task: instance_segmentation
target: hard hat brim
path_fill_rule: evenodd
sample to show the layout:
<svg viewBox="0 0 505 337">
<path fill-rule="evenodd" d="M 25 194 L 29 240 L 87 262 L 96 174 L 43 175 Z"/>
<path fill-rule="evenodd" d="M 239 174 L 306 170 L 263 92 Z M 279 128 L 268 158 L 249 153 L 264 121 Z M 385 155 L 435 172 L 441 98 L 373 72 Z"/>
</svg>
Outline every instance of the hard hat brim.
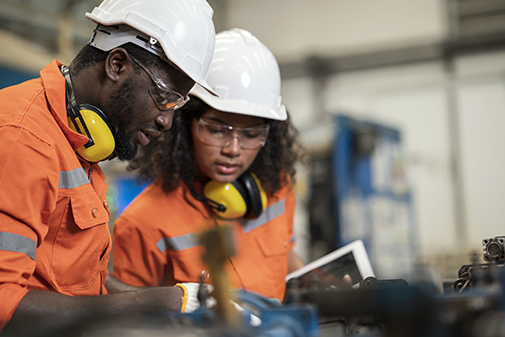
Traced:
<svg viewBox="0 0 505 337">
<path fill-rule="evenodd" d="M 217 110 L 225 112 L 245 115 L 282 121 L 287 120 L 287 112 L 285 106 L 281 104 L 278 108 L 272 108 L 266 105 L 259 103 L 251 102 L 243 100 L 223 99 L 209 95 L 199 87 L 195 87 L 190 91 L 190 95 L 193 95 L 199 98 L 211 107 Z"/>
</svg>

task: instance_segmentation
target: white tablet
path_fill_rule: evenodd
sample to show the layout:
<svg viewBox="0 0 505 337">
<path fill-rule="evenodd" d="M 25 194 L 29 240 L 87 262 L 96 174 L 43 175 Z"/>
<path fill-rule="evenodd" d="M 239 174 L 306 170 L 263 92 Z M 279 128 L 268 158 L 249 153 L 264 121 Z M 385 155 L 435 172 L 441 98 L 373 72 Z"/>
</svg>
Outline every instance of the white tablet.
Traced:
<svg viewBox="0 0 505 337">
<path fill-rule="evenodd" d="M 338 284 L 346 274 L 350 275 L 355 288 L 361 281 L 370 276 L 375 276 L 362 240 L 356 240 L 310 263 L 286 276 L 286 282 L 292 279 L 298 279 L 298 288 L 303 288 L 316 284 L 328 287 L 329 286 Z"/>
</svg>

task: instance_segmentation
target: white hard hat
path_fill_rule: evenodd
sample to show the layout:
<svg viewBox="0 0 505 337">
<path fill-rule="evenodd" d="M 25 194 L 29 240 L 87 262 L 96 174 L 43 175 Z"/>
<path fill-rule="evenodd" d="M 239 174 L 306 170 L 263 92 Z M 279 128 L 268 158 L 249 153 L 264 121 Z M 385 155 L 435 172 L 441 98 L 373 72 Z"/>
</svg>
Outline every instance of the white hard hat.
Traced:
<svg viewBox="0 0 505 337">
<path fill-rule="evenodd" d="M 193 80 L 211 93 L 215 94 L 205 80 L 207 76 L 214 51 L 215 41 L 215 30 L 212 20 L 213 10 L 206 0 L 105 0 L 90 13 L 86 13 L 86 17 L 99 24 L 89 44 L 99 49 L 107 51 L 126 43 L 131 42 L 157 55 L 163 59 L 172 63 Z"/>
<path fill-rule="evenodd" d="M 214 55 L 208 77 L 207 82 L 220 97 L 212 96 L 200 88 L 194 87 L 189 94 L 197 96 L 214 109 L 222 111 L 277 120 L 286 120 L 287 114 L 280 95 L 281 81 L 278 63 L 269 49 L 248 31 L 236 28 L 231 30 L 224 31 L 216 35 L 216 43 Z"/>
</svg>

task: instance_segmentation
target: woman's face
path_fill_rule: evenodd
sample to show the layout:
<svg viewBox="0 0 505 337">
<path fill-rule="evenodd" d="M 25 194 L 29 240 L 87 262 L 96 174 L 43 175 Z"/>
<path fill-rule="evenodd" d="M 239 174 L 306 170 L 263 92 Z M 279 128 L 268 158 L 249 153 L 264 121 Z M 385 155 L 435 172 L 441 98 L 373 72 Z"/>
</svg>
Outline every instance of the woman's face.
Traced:
<svg viewBox="0 0 505 337">
<path fill-rule="evenodd" d="M 263 118 L 223 112 L 213 109 L 203 113 L 200 118 L 207 123 L 205 126 L 196 119 L 192 121 L 192 134 L 194 145 L 193 152 L 195 160 L 203 177 L 208 178 L 221 183 L 231 182 L 244 173 L 251 165 L 255 159 L 261 148 L 249 149 L 243 149 L 240 145 L 245 143 L 241 138 L 245 137 L 242 132 L 231 131 L 232 136 L 226 144 L 222 145 L 209 145 L 209 139 L 212 143 L 211 137 L 217 137 L 222 132 L 215 132 L 223 126 L 227 129 L 227 127 L 240 128 L 260 127 L 265 124 Z M 246 133 L 247 136 L 253 137 L 259 135 L 256 133 Z M 206 132 L 205 140 L 202 140 L 202 132 Z"/>
</svg>

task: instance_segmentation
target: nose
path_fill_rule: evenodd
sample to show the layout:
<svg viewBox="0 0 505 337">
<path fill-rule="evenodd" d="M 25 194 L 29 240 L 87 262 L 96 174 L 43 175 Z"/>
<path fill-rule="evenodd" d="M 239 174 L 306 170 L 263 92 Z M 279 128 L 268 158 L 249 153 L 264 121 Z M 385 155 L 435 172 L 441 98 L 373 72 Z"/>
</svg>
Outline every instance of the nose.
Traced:
<svg viewBox="0 0 505 337">
<path fill-rule="evenodd" d="M 223 147 L 223 153 L 228 155 L 232 157 L 236 157 L 240 155 L 242 151 L 241 145 L 240 142 L 240 138 L 235 134 L 231 140 Z"/>
<path fill-rule="evenodd" d="M 174 111 L 170 110 L 169 111 L 165 111 L 161 114 L 156 117 L 155 122 L 160 128 L 161 130 L 165 131 L 171 128 L 173 119 L 173 112 Z"/>
</svg>

